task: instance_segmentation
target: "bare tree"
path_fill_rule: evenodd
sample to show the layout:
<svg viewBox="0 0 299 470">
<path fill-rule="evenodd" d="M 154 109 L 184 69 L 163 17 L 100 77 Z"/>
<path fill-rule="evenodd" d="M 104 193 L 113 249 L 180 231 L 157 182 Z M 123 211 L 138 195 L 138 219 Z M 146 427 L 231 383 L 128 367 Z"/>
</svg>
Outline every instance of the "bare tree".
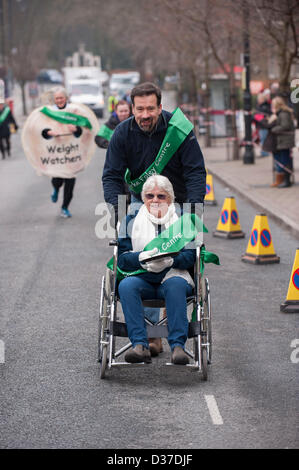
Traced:
<svg viewBox="0 0 299 470">
<path fill-rule="evenodd" d="M 22 0 L 18 2 L 11 2 L 11 24 L 10 39 L 11 47 L 8 54 L 9 64 L 13 72 L 14 77 L 21 86 L 23 106 L 23 114 L 27 115 L 27 110 L 25 94 L 25 86 L 27 81 L 35 79 L 39 69 L 47 64 L 47 55 L 52 43 L 53 37 L 57 31 L 67 11 L 70 1 L 66 0 L 63 5 L 57 0 L 51 0 L 51 2 L 41 2 L 38 0 Z M 56 15 L 59 10 L 60 15 Z"/>
<path fill-rule="evenodd" d="M 290 72 L 292 64 L 299 58 L 299 0 L 254 0 L 251 7 L 255 15 L 260 27 L 260 35 L 257 31 L 257 37 L 261 37 L 261 33 L 267 36 L 274 47 L 273 52 L 277 54 L 279 67 L 279 83 L 282 91 L 289 91 Z"/>
</svg>

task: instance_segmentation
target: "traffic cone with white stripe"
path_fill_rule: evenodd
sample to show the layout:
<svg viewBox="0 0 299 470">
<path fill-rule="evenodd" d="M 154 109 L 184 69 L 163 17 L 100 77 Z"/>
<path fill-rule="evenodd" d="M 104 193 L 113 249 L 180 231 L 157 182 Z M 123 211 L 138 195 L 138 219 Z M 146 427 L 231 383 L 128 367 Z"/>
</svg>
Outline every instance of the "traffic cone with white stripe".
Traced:
<svg viewBox="0 0 299 470">
<path fill-rule="evenodd" d="M 275 253 L 267 218 L 266 214 L 259 214 L 255 216 L 255 217 L 248 244 L 246 253 L 241 257 L 242 261 L 255 264 L 266 264 L 279 263 L 280 259 Z"/>
<path fill-rule="evenodd" d="M 294 262 L 289 283 L 289 286 L 285 302 L 280 305 L 280 311 L 286 313 L 299 313 L 299 247 L 296 251 Z"/>
<path fill-rule="evenodd" d="M 230 239 L 239 238 L 245 238 L 245 233 L 241 229 L 239 221 L 239 217 L 236 205 L 235 198 L 233 196 L 225 198 L 225 199 L 220 216 L 216 230 L 213 234 L 216 237 L 226 238 Z"/>
</svg>

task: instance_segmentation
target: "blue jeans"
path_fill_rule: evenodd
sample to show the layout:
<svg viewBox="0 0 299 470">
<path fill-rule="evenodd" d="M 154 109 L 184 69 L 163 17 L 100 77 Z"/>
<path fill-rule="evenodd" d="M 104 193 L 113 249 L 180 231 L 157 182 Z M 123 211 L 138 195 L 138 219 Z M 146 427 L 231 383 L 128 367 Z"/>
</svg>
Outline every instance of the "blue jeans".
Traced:
<svg viewBox="0 0 299 470">
<path fill-rule="evenodd" d="M 263 145 L 268 134 L 268 129 L 260 128 L 259 130 L 259 134 L 261 146 L 263 146 Z M 263 150 L 261 150 L 261 156 L 268 156 L 269 154 L 269 153 Z"/>
<path fill-rule="evenodd" d="M 165 299 L 167 311 L 168 325 L 168 340 L 171 350 L 176 346 L 184 347 L 186 341 L 188 336 L 188 329 L 187 306 L 186 297 L 192 295 L 192 287 L 188 284 L 186 280 L 180 277 L 173 277 L 160 284 L 152 284 L 137 276 L 133 276 L 125 278 L 121 281 L 118 288 L 120 299 L 126 322 L 128 331 L 128 335 L 133 346 L 137 344 L 141 344 L 148 348 L 148 341 L 145 321 L 144 320 L 144 308 L 142 304 L 142 299 L 155 299 L 153 298 Z"/>
<path fill-rule="evenodd" d="M 158 308 L 148 307 L 144 307 L 144 309 L 145 317 L 149 320 L 154 324 L 158 323 L 160 315 L 160 309 Z M 143 203 L 143 202 L 138 200 L 134 194 L 135 193 L 131 193 L 131 205 L 132 203 L 135 211 L 140 205 L 140 208 Z"/>
<path fill-rule="evenodd" d="M 273 153 L 274 159 L 275 160 L 284 166 L 290 169 L 291 168 L 291 164 L 290 149 L 283 149 L 277 151 Z M 284 168 L 279 165 L 275 162 L 275 170 L 279 173 L 286 173 L 288 172 L 284 170 Z"/>
</svg>

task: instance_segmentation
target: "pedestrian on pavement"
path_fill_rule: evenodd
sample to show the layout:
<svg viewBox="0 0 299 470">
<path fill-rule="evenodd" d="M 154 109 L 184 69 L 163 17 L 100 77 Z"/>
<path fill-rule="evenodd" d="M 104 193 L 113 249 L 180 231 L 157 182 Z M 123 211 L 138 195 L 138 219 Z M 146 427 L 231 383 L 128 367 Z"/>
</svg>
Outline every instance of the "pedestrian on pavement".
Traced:
<svg viewBox="0 0 299 470">
<path fill-rule="evenodd" d="M 13 127 L 15 132 L 19 128 L 12 113 L 9 107 L 5 104 L 5 100 L 1 98 L 0 103 L 0 151 L 2 155 L 2 159 L 5 159 L 5 153 L 9 158 L 11 155 L 11 149 L 10 136 L 12 131 L 11 127 Z"/>
<path fill-rule="evenodd" d="M 61 209 L 61 217 L 68 218 L 72 216 L 68 208 L 71 201 L 73 197 L 73 192 L 75 184 L 76 178 L 66 178 L 54 177 L 51 181 L 54 189 L 51 195 L 51 199 L 53 203 L 57 203 L 60 188 L 64 185 L 64 190 L 63 201 Z M 51 106 L 53 110 L 63 110 L 67 111 L 68 96 L 66 90 L 60 86 L 53 89 L 53 98 L 55 104 Z M 76 132 L 77 128 L 73 124 L 68 124 L 68 128 L 69 132 Z M 50 129 L 47 132 L 48 136 L 52 137 L 56 136 L 55 132 Z"/>
<path fill-rule="evenodd" d="M 181 204 L 185 202 L 194 203 L 203 203 L 206 190 L 206 172 L 202 152 L 189 122 L 178 108 L 173 114 L 162 109 L 160 88 L 149 82 L 138 85 L 132 89 L 131 95 L 133 116 L 118 125 L 114 132 L 108 148 L 102 178 L 105 201 L 114 207 L 115 223 L 118 218 L 118 196 L 125 193 L 124 180 L 129 185 L 131 193 L 131 203 L 143 204 L 140 195 L 144 181 L 151 173 L 149 167 L 155 163 L 155 171 L 169 178 L 173 186 L 176 202 Z M 181 132 L 185 127 L 185 132 L 181 133 L 180 143 L 172 151 L 173 145 L 166 142 L 162 149 L 162 143 L 171 126 L 171 118 L 180 120 L 178 125 Z M 149 309 L 145 314 L 154 324 L 159 320 L 159 309 Z M 156 341 L 150 341 L 150 347 L 153 355 L 162 350 L 161 337 Z"/>
<path fill-rule="evenodd" d="M 151 350 L 147 336 L 142 299 L 156 298 L 165 299 L 168 321 L 168 342 L 172 352 L 171 359 L 174 364 L 184 365 L 189 363 L 188 356 L 184 350 L 184 346 L 188 336 L 187 297 L 192 294 L 194 283 L 188 269 L 193 268 L 196 258 L 195 250 L 183 248 L 175 258 L 168 255 L 158 260 L 154 260 L 154 256 L 158 251 L 158 247 L 151 250 L 145 250 L 146 246 L 156 238 L 156 233 L 160 233 L 163 227 L 167 229 L 179 219 L 175 209 L 173 187 L 167 177 L 160 175 L 153 175 L 147 179 L 143 186 L 141 196 L 144 203 L 141 207 L 137 215 L 128 215 L 124 221 L 126 237 L 118 237 L 118 267 L 124 271 L 131 272 L 143 269 L 144 272 L 127 276 L 121 280 L 118 286 L 119 295 L 123 310 L 132 347 L 125 355 L 125 360 L 130 363 L 151 362 Z"/>
<path fill-rule="evenodd" d="M 255 112 L 253 117 L 257 128 L 260 140 L 261 150 L 260 156 L 265 157 L 269 155 L 269 153 L 263 150 L 263 146 L 268 133 L 268 129 L 263 126 L 263 120 L 271 115 L 271 104 L 266 93 L 262 92 L 257 95 L 257 104 Z"/>
<path fill-rule="evenodd" d="M 291 176 L 293 167 L 292 162 L 291 150 L 295 145 L 295 131 L 293 110 L 286 105 L 284 99 L 277 95 L 272 101 L 271 105 L 273 114 L 271 116 L 268 121 L 268 127 L 273 138 L 275 138 L 275 145 L 273 148 L 273 154 L 275 169 L 275 181 L 272 186 L 280 188 L 285 188 L 291 186 Z"/>
<path fill-rule="evenodd" d="M 129 103 L 125 100 L 121 100 L 116 104 L 115 108 L 108 121 L 103 124 L 95 138 L 95 142 L 99 147 L 107 149 L 113 133 L 117 125 L 121 122 L 125 120 L 130 117 L 131 113 L 131 108 Z"/>
</svg>

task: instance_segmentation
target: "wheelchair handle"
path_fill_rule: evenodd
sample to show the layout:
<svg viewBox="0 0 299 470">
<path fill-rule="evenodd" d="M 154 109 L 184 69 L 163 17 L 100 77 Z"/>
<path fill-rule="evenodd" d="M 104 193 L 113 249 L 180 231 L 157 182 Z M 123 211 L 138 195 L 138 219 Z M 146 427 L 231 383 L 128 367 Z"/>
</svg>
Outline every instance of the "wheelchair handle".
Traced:
<svg viewBox="0 0 299 470">
<path fill-rule="evenodd" d="M 109 246 L 118 246 L 118 242 L 115 238 L 115 240 L 110 240 L 109 242 Z"/>
</svg>

